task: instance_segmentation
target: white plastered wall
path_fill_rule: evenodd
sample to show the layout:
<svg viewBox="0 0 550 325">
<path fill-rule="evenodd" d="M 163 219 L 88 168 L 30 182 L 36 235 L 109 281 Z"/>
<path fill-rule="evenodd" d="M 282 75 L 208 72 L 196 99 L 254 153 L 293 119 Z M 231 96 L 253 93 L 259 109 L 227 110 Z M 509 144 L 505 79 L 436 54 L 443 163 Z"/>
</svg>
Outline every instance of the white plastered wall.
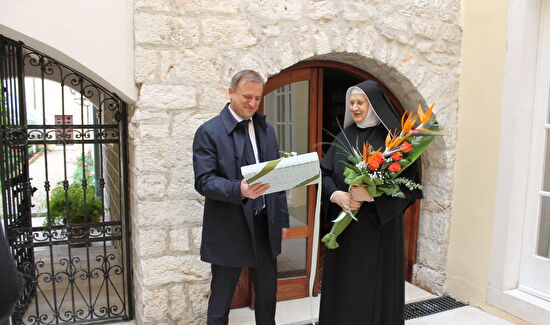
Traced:
<svg viewBox="0 0 550 325">
<path fill-rule="evenodd" d="M 55 0 L 51 1 L 23 0 L 14 1 L 0 0 L 0 34 L 18 41 L 22 41 L 26 44 L 81 72 L 111 91 L 115 93 L 128 103 L 134 103 L 137 97 L 137 88 L 134 81 L 133 0 L 96 0 L 92 1 L 80 0 Z"/>
<path fill-rule="evenodd" d="M 504 76 L 501 126 L 501 138 L 497 182 L 497 193 L 494 220 L 493 243 L 487 292 L 487 302 L 498 308 L 535 324 L 550 324 L 550 303 L 518 290 L 521 261 L 522 242 L 524 234 L 523 226 L 526 216 L 526 210 L 528 179 L 530 150 L 536 89 L 540 18 L 542 10 L 542 3 L 548 0 L 510 0 L 508 14 L 507 45 Z"/>
</svg>

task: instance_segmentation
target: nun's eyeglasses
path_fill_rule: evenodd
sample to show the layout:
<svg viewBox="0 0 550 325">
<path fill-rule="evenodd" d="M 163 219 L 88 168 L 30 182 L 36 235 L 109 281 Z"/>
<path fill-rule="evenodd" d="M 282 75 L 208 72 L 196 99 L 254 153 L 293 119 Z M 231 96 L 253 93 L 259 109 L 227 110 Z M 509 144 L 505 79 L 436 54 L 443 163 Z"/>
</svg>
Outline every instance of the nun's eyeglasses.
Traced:
<svg viewBox="0 0 550 325">
<path fill-rule="evenodd" d="M 356 103 L 359 106 L 363 105 L 364 103 L 365 105 L 365 101 L 359 100 L 350 100 L 350 106 L 353 107 Z"/>
</svg>

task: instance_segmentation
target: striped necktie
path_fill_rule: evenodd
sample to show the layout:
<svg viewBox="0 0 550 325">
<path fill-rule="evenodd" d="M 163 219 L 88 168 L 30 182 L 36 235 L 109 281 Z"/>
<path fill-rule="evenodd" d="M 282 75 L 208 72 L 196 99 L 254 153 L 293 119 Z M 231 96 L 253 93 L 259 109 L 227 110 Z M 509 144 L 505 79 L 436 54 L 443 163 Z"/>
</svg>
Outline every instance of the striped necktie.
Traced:
<svg viewBox="0 0 550 325">
<path fill-rule="evenodd" d="M 239 122 L 241 132 L 245 135 L 245 142 L 243 154 L 243 165 L 255 164 L 256 162 L 253 149 L 252 144 L 248 130 L 249 129 L 248 124 L 250 121 L 249 119 Z M 263 195 L 253 200 L 253 205 L 255 214 L 259 213 L 263 209 L 265 205 L 265 200 Z"/>
</svg>

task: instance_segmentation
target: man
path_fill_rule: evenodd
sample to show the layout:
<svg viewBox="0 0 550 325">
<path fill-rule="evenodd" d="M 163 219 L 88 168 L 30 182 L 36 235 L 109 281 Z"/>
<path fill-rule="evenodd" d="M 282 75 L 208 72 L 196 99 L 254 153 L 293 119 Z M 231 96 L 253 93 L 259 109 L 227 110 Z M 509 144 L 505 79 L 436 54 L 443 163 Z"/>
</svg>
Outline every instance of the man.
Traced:
<svg viewBox="0 0 550 325">
<path fill-rule="evenodd" d="M 243 70 L 233 76 L 228 92 L 231 102 L 224 107 L 219 115 L 204 123 L 196 132 L 193 144 L 193 163 L 195 175 L 195 189 L 205 197 L 205 201 L 201 250 L 201 260 L 212 264 L 211 294 L 208 307 L 207 325 L 227 324 L 231 300 L 240 274 L 243 267 L 249 267 L 255 287 L 255 311 L 256 325 L 274 325 L 277 286 L 276 277 L 276 257 L 281 253 L 281 241 L 286 235 L 286 231 L 289 226 L 287 205 L 285 191 L 264 195 L 270 184 L 257 183 L 250 185 L 244 180 L 240 171 L 241 166 L 280 158 L 274 128 L 266 121 L 266 117 L 257 113 L 262 96 L 264 84 L 263 78 L 256 72 L 251 70 Z"/>
</svg>

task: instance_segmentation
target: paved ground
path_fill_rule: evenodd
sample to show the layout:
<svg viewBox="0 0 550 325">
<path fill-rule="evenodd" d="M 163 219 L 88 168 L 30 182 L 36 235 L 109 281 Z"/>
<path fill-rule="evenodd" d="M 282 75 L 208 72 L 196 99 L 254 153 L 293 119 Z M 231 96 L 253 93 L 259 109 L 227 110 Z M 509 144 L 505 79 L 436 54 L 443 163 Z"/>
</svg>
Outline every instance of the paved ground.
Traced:
<svg viewBox="0 0 550 325">
<path fill-rule="evenodd" d="M 406 321 L 405 325 L 507 325 L 513 325 L 511 323 L 489 314 L 477 308 L 468 306 L 436 314 Z M 276 320 L 277 324 L 286 325 L 299 325 L 311 323 L 312 314 L 314 320 L 317 320 L 320 297 L 315 297 L 311 299 L 308 298 L 279 302 L 277 306 Z M 254 311 L 248 308 L 242 308 L 231 311 L 229 325 L 254 325 Z M 406 302 L 409 303 L 434 298 L 435 296 L 406 282 Z"/>
</svg>

